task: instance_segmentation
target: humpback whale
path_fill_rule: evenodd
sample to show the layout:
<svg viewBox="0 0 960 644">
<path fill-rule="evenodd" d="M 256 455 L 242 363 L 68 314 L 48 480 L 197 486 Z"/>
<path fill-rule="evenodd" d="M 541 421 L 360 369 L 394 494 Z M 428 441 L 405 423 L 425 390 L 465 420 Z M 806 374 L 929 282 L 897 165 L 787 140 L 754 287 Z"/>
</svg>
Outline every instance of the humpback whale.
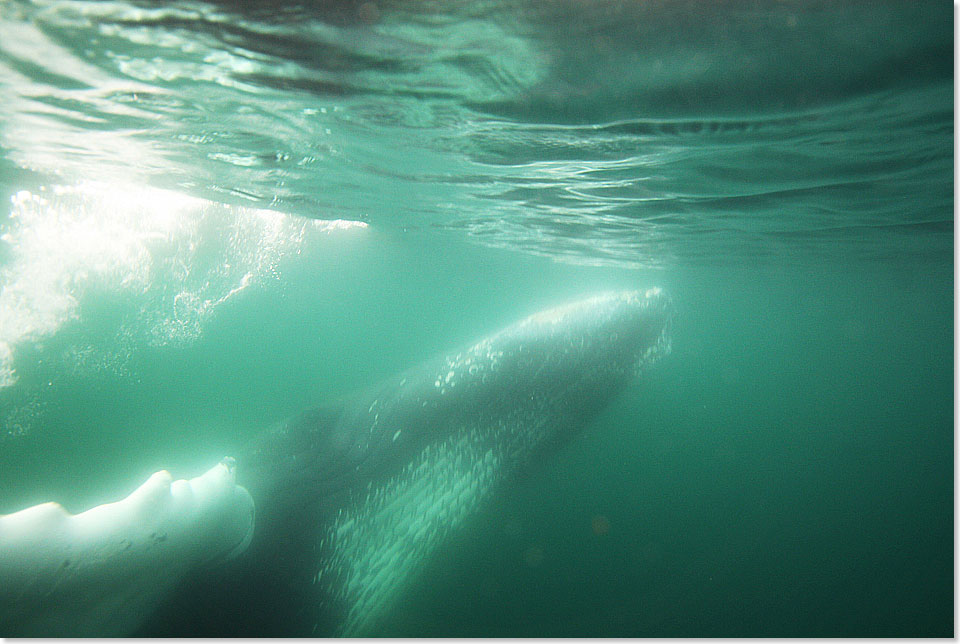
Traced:
<svg viewBox="0 0 960 644">
<path fill-rule="evenodd" d="M 671 301 L 659 288 L 605 293 L 532 315 L 463 349 L 417 366 L 365 391 L 307 412 L 267 432 L 236 460 L 236 488 L 249 493 L 257 506 L 252 538 L 235 518 L 253 513 L 226 513 L 229 539 L 221 538 L 221 556 L 204 558 L 179 575 L 179 581 L 149 616 L 142 606 L 132 634 L 146 636 L 356 636 L 380 634 L 377 627 L 402 598 L 420 563 L 497 489 L 524 468 L 560 446 L 584 426 L 631 380 L 670 351 Z M 0 556 L 0 582 L 8 568 Z M 231 498 L 247 498 L 230 489 Z"/>
</svg>

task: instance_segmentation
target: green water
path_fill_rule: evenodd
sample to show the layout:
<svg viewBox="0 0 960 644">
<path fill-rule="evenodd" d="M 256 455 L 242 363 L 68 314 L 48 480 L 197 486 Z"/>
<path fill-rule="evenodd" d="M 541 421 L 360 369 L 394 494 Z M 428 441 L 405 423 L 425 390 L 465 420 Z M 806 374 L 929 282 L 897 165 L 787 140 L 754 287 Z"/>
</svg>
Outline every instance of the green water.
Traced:
<svg viewBox="0 0 960 644">
<path fill-rule="evenodd" d="M 192 477 L 277 422 L 491 333 L 532 312 L 599 290 L 661 286 L 676 302 L 672 352 L 561 451 L 500 492 L 432 557 L 378 635 L 424 636 L 953 636 L 953 136 L 952 15 L 946 3 L 752 3 L 558 2 L 267 4 L 16 2 L 0 4 L 0 192 L 8 205 L 0 235 L 0 513 L 53 499 L 75 512 L 122 496 L 159 468 Z M 304 228 L 304 221 L 364 221 L 363 228 Z"/>
</svg>

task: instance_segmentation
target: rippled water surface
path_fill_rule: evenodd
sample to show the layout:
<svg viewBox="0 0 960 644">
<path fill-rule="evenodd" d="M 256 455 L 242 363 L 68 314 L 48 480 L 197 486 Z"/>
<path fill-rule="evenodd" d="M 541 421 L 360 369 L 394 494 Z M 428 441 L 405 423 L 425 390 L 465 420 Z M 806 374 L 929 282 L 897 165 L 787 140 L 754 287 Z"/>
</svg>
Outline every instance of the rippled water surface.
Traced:
<svg viewBox="0 0 960 644">
<path fill-rule="evenodd" d="M 53 498 L 75 511 L 123 495 L 156 468 L 192 476 L 275 422 L 489 333 L 528 313 L 598 290 L 662 286 L 677 304 L 672 354 L 568 445 L 497 496 L 410 581 L 409 597 L 375 634 L 437 636 L 951 636 L 953 632 L 953 13 L 943 2 L 413 1 L 285 3 L 9 0 L 0 4 L 0 226 L 0 513 Z"/>
</svg>

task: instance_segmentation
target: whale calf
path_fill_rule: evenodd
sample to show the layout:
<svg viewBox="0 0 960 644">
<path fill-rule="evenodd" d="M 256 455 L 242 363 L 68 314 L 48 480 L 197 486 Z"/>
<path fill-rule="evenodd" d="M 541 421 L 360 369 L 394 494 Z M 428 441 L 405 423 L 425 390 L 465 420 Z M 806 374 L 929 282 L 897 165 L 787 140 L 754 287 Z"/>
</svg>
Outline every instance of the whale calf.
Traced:
<svg viewBox="0 0 960 644">
<path fill-rule="evenodd" d="M 360 393 L 307 412 L 266 433 L 236 462 L 237 482 L 256 502 L 256 525 L 245 551 L 230 560 L 191 567 L 150 618 L 131 634 L 142 636 L 360 636 L 377 635 L 386 615 L 399 605 L 417 570 L 451 532 L 521 470 L 563 444 L 590 421 L 631 380 L 670 351 L 671 301 L 659 288 L 605 293 L 535 314 L 469 346 L 427 362 Z"/>
</svg>

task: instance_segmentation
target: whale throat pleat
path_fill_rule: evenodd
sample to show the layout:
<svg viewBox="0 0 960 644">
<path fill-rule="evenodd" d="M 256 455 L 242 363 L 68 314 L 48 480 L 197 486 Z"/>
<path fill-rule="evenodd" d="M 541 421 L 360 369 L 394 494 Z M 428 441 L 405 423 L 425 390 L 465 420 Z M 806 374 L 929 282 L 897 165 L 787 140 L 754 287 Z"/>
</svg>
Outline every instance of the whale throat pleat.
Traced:
<svg viewBox="0 0 960 644">
<path fill-rule="evenodd" d="M 338 516 L 324 538 L 325 551 L 330 554 L 317 573 L 317 582 L 324 584 L 334 600 L 342 603 L 346 612 L 340 635 L 346 636 L 371 634 L 414 578 L 415 568 L 446 536 L 474 512 L 502 475 L 501 458 L 484 433 L 473 428 L 455 432 L 447 441 L 428 445 L 400 473 L 375 486 Z"/>
</svg>

